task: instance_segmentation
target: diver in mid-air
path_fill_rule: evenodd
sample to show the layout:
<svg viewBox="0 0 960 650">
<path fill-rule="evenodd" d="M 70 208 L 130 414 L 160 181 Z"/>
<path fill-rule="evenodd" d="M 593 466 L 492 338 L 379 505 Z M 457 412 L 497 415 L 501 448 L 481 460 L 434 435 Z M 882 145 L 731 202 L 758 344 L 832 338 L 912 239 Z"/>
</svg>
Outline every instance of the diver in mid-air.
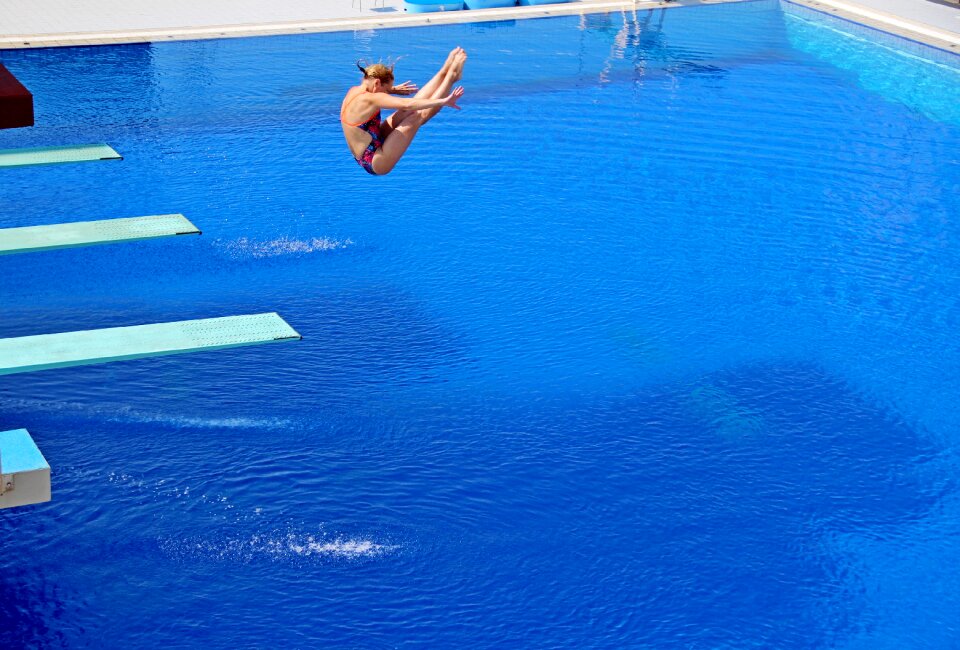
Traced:
<svg viewBox="0 0 960 650">
<path fill-rule="evenodd" d="M 378 63 L 364 67 L 357 64 L 364 76 L 360 84 L 349 89 L 342 103 L 340 118 L 347 143 L 357 162 L 371 175 L 385 175 L 391 171 L 406 151 L 419 129 L 444 107 L 461 108 L 456 104 L 464 92 L 462 87 L 453 87 L 461 78 L 467 55 L 462 48 L 458 47 L 451 51 L 442 67 L 430 81 L 418 91 L 416 86 L 408 82 L 394 86 L 393 67 Z M 381 121 L 381 109 L 397 109 L 386 119 Z M 413 98 L 400 98 L 391 96 L 414 94 Z"/>
</svg>

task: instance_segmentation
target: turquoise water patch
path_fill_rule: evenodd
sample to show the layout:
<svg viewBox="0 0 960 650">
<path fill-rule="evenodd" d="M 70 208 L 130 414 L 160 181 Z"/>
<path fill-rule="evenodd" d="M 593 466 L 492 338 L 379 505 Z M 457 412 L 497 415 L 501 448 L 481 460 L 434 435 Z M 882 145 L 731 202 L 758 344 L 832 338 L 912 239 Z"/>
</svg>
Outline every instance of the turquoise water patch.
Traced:
<svg viewBox="0 0 960 650">
<path fill-rule="evenodd" d="M 867 27 L 832 17 L 789 2 L 784 2 L 783 6 L 787 37 L 794 48 L 834 67 L 862 87 L 890 101 L 896 101 L 931 119 L 960 125 L 960 64 L 956 55 L 938 52 L 932 48 L 920 46 Z"/>
</svg>

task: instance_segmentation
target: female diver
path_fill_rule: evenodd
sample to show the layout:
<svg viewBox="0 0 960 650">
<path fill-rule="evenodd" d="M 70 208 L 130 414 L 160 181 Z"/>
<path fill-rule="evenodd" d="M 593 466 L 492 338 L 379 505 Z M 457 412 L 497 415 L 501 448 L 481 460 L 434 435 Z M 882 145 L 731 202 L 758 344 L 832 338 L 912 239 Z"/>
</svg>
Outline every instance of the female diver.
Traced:
<svg viewBox="0 0 960 650">
<path fill-rule="evenodd" d="M 375 64 L 364 68 L 357 64 L 364 76 L 360 84 L 347 92 L 342 104 L 340 117 L 345 138 L 350 149 L 360 166 L 370 174 L 385 175 L 391 171 L 410 145 L 419 128 L 446 106 L 460 110 L 457 102 L 463 94 L 462 86 L 451 90 L 456 82 L 460 80 L 467 55 L 462 48 L 457 47 L 450 52 L 445 63 L 432 79 L 419 91 L 409 82 L 394 86 L 393 69 L 382 64 Z M 381 122 L 381 109 L 398 109 L 391 115 Z M 412 99 L 403 99 L 390 94 L 407 95 L 417 91 Z"/>
</svg>

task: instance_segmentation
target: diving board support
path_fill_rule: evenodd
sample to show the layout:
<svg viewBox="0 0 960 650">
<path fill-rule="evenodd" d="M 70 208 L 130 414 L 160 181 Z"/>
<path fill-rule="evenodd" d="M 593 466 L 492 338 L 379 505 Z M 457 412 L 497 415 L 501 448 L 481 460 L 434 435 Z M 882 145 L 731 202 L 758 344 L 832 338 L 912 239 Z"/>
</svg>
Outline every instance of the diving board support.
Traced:
<svg viewBox="0 0 960 650">
<path fill-rule="evenodd" d="M 106 160 L 119 160 L 123 157 L 107 144 L 91 144 L 93 145 L 62 146 L 0 150 L 0 167 L 20 167 L 25 166 Z"/>
<path fill-rule="evenodd" d="M 0 339 L 0 375 L 30 372 L 49 369 L 182 353 L 230 348 L 249 345 L 298 340 L 303 338 L 275 312 L 265 313 L 70 332 Z"/>
<path fill-rule="evenodd" d="M 34 103 L 32 93 L 0 62 L 0 129 L 28 127 L 34 125 Z"/>
<path fill-rule="evenodd" d="M 39 449 L 25 428 L 16 430 L 0 432 L 0 509 L 34 504 L 51 501 L 50 468 Z"/>
<path fill-rule="evenodd" d="M 61 248 L 136 241 L 181 235 L 198 235 L 202 232 L 181 214 L 168 214 L 126 218 L 0 229 L 0 255 L 49 250 Z"/>
</svg>

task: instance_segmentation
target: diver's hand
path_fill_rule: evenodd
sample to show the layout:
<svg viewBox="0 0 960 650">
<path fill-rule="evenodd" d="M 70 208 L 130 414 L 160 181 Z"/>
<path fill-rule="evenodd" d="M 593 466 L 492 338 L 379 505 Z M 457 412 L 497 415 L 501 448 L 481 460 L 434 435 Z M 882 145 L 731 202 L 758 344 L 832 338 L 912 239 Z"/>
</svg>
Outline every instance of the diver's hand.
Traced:
<svg viewBox="0 0 960 650">
<path fill-rule="evenodd" d="M 464 92 L 464 88 L 462 86 L 458 86 L 447 98 L 446 97 L 443 106 L 453 108 L 457 110 L 461 110 L 461 107 L 457 106 L 457 101 L 463 96 Z"/>
<path fill-rule="evenodd" d="M 418 89 L 417 85 L 409 81 L 406 81 L 398 85 L 394 85 L 392 89 L 392 94 L 403 95 L 411 95 L 416 93 Z"/>
</svg>

